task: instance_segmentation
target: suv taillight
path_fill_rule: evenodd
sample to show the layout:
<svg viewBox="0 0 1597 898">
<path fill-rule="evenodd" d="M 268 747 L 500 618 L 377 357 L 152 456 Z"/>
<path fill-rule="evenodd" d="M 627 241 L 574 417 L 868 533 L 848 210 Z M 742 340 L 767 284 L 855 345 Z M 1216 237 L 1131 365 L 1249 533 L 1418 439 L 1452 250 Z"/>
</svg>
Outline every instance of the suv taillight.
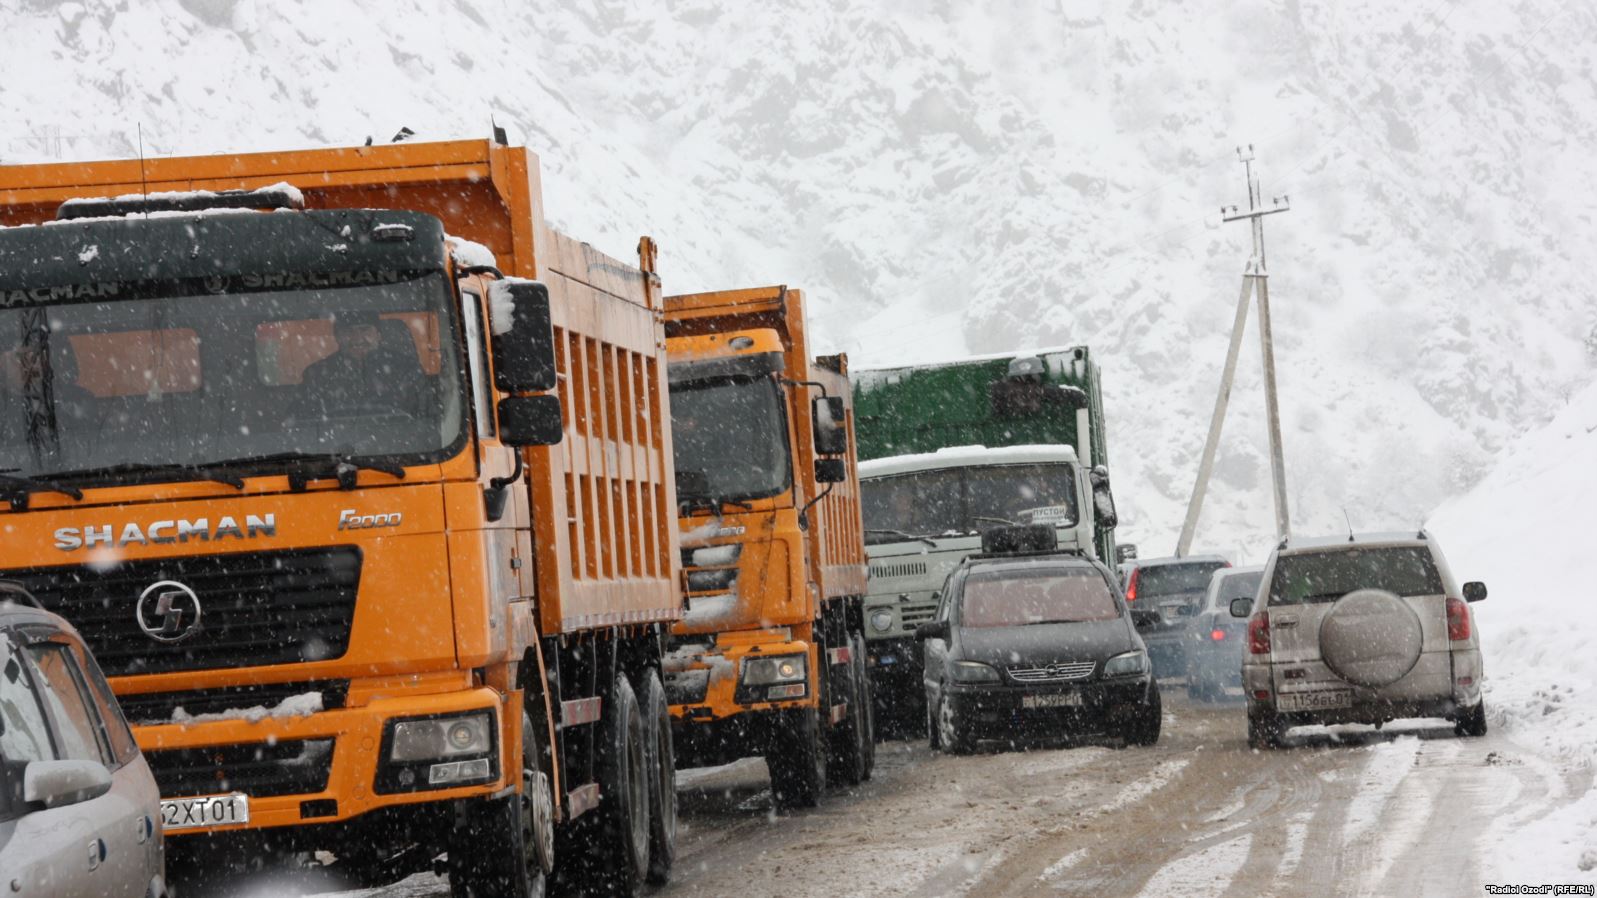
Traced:
<svg viewBox="0 0 1597 898">
<path fill-rule="evenodd" d="M 1126 602 L 1132 602 L 1136 601 L 1138 584 L 1140 576 L 1140 568 L 1134 568 L 1131 573 L 1126 590 Z"/>
<path fill-rule="evenodd" d="M 1271 647 L 1268 611 L 1260 611 L 1249 619 L 1247 630 L 1248 653 L 1258 655 L 1271 653 Z"/>
<path fill-rule="evenodd" d="M 1448 633 L 1449 639 L 1456 642 L 1469 640 L 1471 636 L 1471 625 L 1470 612 L 1466 603 L 1459 599 L 1450 597 L 1446 601 L 1446 610 Z"/>
</svg>

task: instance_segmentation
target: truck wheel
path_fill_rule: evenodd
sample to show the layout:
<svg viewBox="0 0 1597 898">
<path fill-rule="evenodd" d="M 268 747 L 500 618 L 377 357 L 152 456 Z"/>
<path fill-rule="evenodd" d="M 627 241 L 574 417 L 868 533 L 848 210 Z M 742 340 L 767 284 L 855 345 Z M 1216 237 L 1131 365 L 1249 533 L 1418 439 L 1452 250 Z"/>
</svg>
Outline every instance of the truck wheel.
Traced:
<svg viewBox="0 0 1597 898">
<path fill-rule="evenodd" d="M 599 765 L 600 804 L 596 812 L 598 869 L 607 873 L 612 893 L 633 896 L 640 889 L 649 865 L 650 831 L 650 777 L 645 723 L 634 690 L 625 677 L 618 675 L 605 709 L 602 725 Z"/>
<path fill-rule="evenodd" d="M 867 776 L 868 716 L 863 705 L 867 694 L 858 663 L 851 660 L 840 677 L 835 681 L 837 688 L 831 691 L 834 696 L 843 696 L 847 704 L 846 717 L 831 729 L 829 758 L 827 766 L 829 783 L 858 786 Z"/>
<path fill-rule="evenodd" d="M 669 881 L 675 857 L 675 841 L 677 833 L 677 797 L 674 778 L 675 765 L 669 704 L 658 673 L 650 669 L 645 678 L 644 714 L 646 725 L 646 740 L 649 748 L 648 765 L 651 802 L 649 852 L 647 882 L 661 886 Z"/>
<path fill-rule="evenodd" d="M 1125 731 L 1125 740 L 1128 745 L 1143 746 L 1151 746 L 1157 743 L 1162 729 L 1162 703 L 1157 685 L 1153 685 L 1150 690 L 1151 696 L 1150 700 L 1139 708 Z"/>
<path fill-rule="evenodd" d="M 784 809 L 816 807 L 825 786 L 827 765 L 817 708 L 804 708 L 784 713 L 774 730 L 765 755 L 776 805 Z"/>
<path fill-rule="evenodd" d="M 936 751 L 941 749 L 941 729 L 938 718 L 937 707 L 928 700 L 925 713 L 928 742 L 930 749 Z"/>
<path fill-rule="evenodd" d="M 1484 698 L 1472 708 L 1460 714 L 1455 723 L 1455 732 L 1457 736 L 1476 737 L 1486 736 L 1488 730 L 1484 702 Z"/>
<path fill-rule="evenodd" d="M 876 752 L 876 720 L 874 686 L 863 636 L 857 633 L 852 640 L 857 674 L 860 684 L 860 705 L 863 719 L 865 723 L 864 734 L 865 765 L 863 779 L 870 780 L 874 769 Z"/>
<path fill-rule="evenodd" d="M 1281 747 L 1284 728 L 1276 714 L 1268 710 L 1257 710 L 1249 709 L 1247 737 L 1249 747 L 1253 749 L 1272 749 Z"/>
<path fill-rule="evenodd" d="M 463 824 L 453 832 L 448 858 L 450 887 L 453 898 L 542 898 L 553 859 L 553 807 L 549 780 L 542 767 L 531 718 L 523 712 L 522 758 L 524 787 L 521 794 L 475 804 L 466 809 Z"/>
</svg>

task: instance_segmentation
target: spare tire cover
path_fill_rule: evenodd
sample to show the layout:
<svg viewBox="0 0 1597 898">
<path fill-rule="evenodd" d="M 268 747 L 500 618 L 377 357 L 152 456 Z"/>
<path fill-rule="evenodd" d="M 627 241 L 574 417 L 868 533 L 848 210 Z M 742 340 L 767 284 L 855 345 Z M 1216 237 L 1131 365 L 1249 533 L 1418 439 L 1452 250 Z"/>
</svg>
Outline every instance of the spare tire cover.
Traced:
<svg viewBox="0 0 1597 898">
<path fill-rule="evenodd" d="M 1362 589 L 1343 595 L 1323 617 L 1319 630 L 1319 642 L 1322 658 L 1330 670 L 1351 684 L 1368 687 L 1382 687 L 1398 681 L 1412 670 L 1418 662 L 1422 645 L 1422 624 L 1415 610 L 1398 595 L 1384 590 Z"/>
</svg>

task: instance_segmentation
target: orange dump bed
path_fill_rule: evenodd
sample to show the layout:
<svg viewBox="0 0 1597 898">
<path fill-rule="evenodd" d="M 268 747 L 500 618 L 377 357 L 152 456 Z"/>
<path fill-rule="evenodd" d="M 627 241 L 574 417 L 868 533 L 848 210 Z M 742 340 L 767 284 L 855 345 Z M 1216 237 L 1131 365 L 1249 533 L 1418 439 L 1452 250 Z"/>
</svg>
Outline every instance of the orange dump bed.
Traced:
<svg viewBox="0 0 1597 898">
<path fill-rule="evenodd" d="M 526 450 L 538 613 L 542 633 L 554 634 L 619 624 L 674 620 L 680 616 L 681 596 L 674 572 L 677 542 L 660 292 L 651 240 L 642 240 L 636 265 L 615 260 L 544 225 L 537 157 L 526 150 L 480 140 L 195 157 L 0 167 L 0 225 L 14 226 L 51 220 L 65 199 L 174 191 L 256 189 L 286 181 L 303 192 L 306 207 L 400 209 L 427 213 L 441 218 L 448 233 L 489 247 L 505 275 L 543 280 L 550 288 L 566 432 L 561 445 Z"/>
</svg>

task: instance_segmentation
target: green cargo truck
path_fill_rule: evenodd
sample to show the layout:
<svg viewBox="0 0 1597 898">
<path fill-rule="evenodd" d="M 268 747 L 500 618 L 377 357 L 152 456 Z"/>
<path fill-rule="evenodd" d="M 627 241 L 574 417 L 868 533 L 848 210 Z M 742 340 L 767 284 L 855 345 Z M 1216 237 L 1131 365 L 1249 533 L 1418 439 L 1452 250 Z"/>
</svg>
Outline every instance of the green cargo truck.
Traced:
<svg viewBox="0 0 1597 898">
<path fill-rule="evenodd" d="M 1115 515 L 1109 485 L 1099 370 L 1085 346 L 902 367 L 857 370 L 853 375 L 865 535 L 869 560 L 869 584 L 865 604 L 867 647 L 873 675 L 879 720 L 908 724 L 924 718 L 921 654 L 914 629 L 935 614 L 938 591 L 949 571 L 979 548 L 983 529 L 1008 523 L 1053 523 L 1060 546 L 1115 565 Z"/>
</svg>

